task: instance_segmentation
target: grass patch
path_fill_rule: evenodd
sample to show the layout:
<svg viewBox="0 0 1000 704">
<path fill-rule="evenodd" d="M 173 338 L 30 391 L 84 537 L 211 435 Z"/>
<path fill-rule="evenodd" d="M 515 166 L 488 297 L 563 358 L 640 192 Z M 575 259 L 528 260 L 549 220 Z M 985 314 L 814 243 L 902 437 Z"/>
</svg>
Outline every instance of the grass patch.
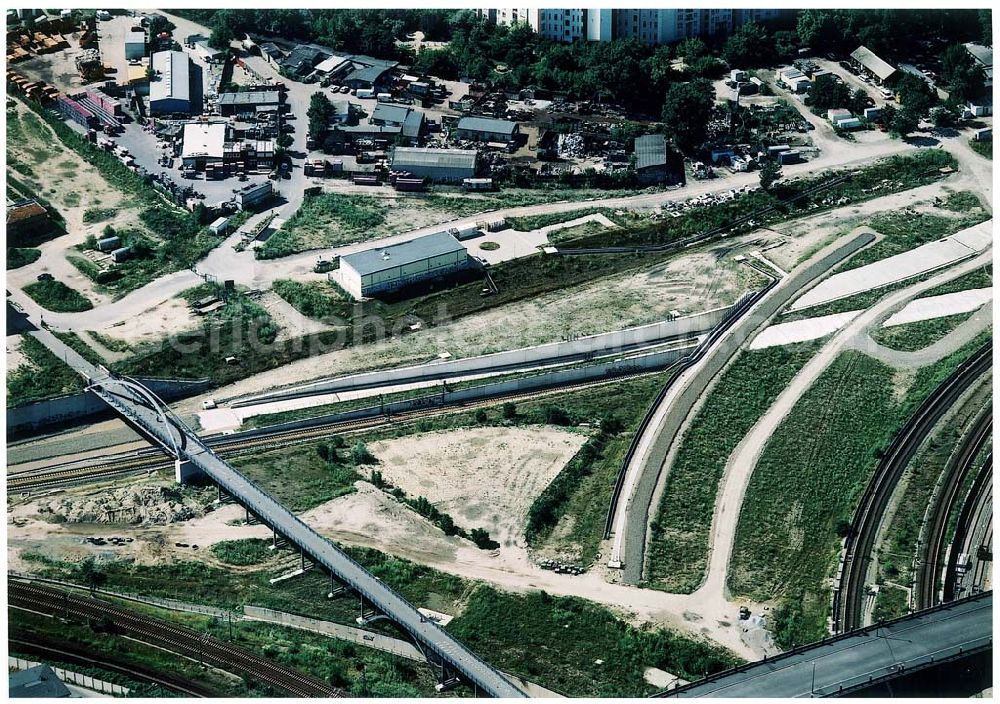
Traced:
<svg viewBox="0 0 1000 704">
<path fill-rule="evenodd" d="M 274 557 L 275 553 L 271 548 L 271 542 L 265 539 L 250 538 L 235 540 L 223 541 L 213 544 L 210 549 L 213 555 L 224 563 L 237 566 L 246 566 L 259 564 L 265 562 Z"/>
<path fill-rule="evenodd" d="M 735 594 L 746 594 L 759 601 L 783 596 L 789 603 L 775 615 L 775 639 L 781 649 L 822 638 L 830 603 L 826 587 L 822 586 L 839 548 L 838 527 L 850 523 L 857 497 L 863 491 L 881 451 L 889 440 L 898 416 L 893 394 L 893 369 L 856 351 L 841 354 L 800 399 L 767 444 L 749 482 L 741 512 L 730 570 L 729 585 Z"/>
<path fill-rule="evenodd" d="M 977 195 L 969 191 L 963 191 L 950 194 L 943 203 L 943 207 L 949 210 L 957 212 L 968 212 L 982 208 L 982 204 Z"/>
<path fill-rule="evenodd" d="M 448 629 L 469 645 L 472 650 L 496 667 L 552 688 L 569 696 L 610 697 L 645 697 L 657 690 L 643 681 L 645 667 L 654 666 L 693 680 L 705 674 L 721 671 L 737 663 L 737 658 L 724 649 L 662 629 L 645 631 L 631 627 L 606 608 L 575 597 L 555 597 L 543 592 L 508 594 L 484 585 L 473 592 L 463 613 L 449 624 Z"/>
<path fill-rule="evenodd" d="M 105 361 L 101 355 L 91 347 L 76 333 L 64 333 L 54 332 L 53 334 L 61 341 L 79 354 L 86 360 L 92 364 L 97 365 L 104 365 Z"/>
<path fill-rule="evenodd" d="M 6 269 L 9 270 L 17 269 L 35 262 L 41 257 L 41 251 L 36 248 L 30 248 L 8 247 L 6 250 Z"/>
<path fill-rule="evenodd" d="M 84 224 L 89 224 L 101 222 L 111 219 L 117 215 L 119 209 L 115 208 L 90 207 L 86 209 L 83 215 L 83 220 Z"/>
<path fill-rule="evenodd" d="M 993 156 L 993 144 L 992 140 L 982 140 L 970 139 L 969 144 L 970 148 L 982 157 L 992 160 Z"/>
<path fill-rule="evenodd" d="M 45 345 L 30 335 L 21 335 L 20 350 L 29 362 L 7 371 L 6 385 L 7 391 L 6 407 L 14 407 L 51 397 L 81 392 L 85 385 L 83 379 L 70 367 L 49 350 Z"/>
<path fill-rule="evenodd" d="M 387 209 L 376 197 L 325 193 L 314 196 L 307 196 L 298 210 L 285 224 L 266 241 L 259 251 L 258 257 L 262 259 L 278 258 L 307 249 L 328 246 L 334 246 L 371 238 L 375 229 L 385 223 Z"/>
<path fill-rule="evenodd" d="M 479 244 L 479 249 L 486 251 L 496 251 L 501 247 L 498 243 L 490 241 L 485 241 Z"/>
<path fill-rule="evenodd" d="M 232 464 L 274 496 L 285 506 L 296 512 L 303 511 L 354 491 L 354 482 L 362 478 L 353 465 L 339 455 L 335 455 L 332 461 L 322 459 L 317 450 L 319 443 L 310 443 L 249 456 L 238 456 L 231 459 Z M 340 453 L 346 457 L 347 453 Z"/>
<path fill-rule="evenodd" d="M 907 591 L 901 588 L 889 585 L 881 585 L 875 599 L 872 616 L 874 622 L 888 621 L 906 615 L 909 611 L 909 602 Z"/>
<path fill-rule="evenodd" d="M 53 280 L 43 280 L 34 282 L 25 286 L 22 290 L 45 309 L 55 312 L 79 312 L 89 310 L 93 308 L 91 301 L 77 291 L 69 287 L 61 281 Z"/>
<path fill-rule="evenodd" d="M 750 480 L 743 504 L 730 567 L 729 588 L 736 594 L 746 594 L 759 601 L 779 598 L 773 624 L 776 643 L 784 649 L 816 640 L 824 636 L 831 599 L 825 581 L 834 571 L 843 532 L 849 527 L 857 501 L 891 437 L 920 404 L 955 368 L 993 335 L 989 329 L 946 358 L 917 371 L 908 384 L 889 367 L 854 350 L 840 355 L 804 394 L 768 442 Z"/>
<path fill-rule="evenodd" d="M 305 316 L 316 319 L 335 317 L 344 320 L 351 318 L 354 305 L 353 299 L 332 282 L 315 282 L 305 283 L 293 280 L 279 279 L 272 284 L 273 291 Z"/>
<path fill-rule="evenodd" d="M 870 222 L 871 228 L 885 236 L 882 240 L 860 251 L 835 271 L 842 271 L 857 268 L 913 249 L 919 246 L 958 232 L 988 219 L 989 215 L 984 212 L 966 214 L 959 217 L 949 217 L 918 212 L 914 213 L 895 211 L 876 215 Z"/>
<path fill-rule="evenodd" d="M 975 313 L 971 312 L 936 318 L 890 327 L 882 327 L 872 332 L 871 336 L 873 340 L 884 346 L 898 351 L 909 352 L 920 350 L 937 342 L 949 334 Z"/>
<path fill-rule="evenodd" d="M 987 267 L 982 267 L 941 285 L 933 288 L 919 295 L 917 298 L 923 298 L 937 296 L 962 291 L 992 287 L 993 281 L 991 270 Z"/>
<path fill-rule="evenodd" d="M 711 523 L 720 482 L 727 460 L 735 448 L 795 375 L 819 349 L 821 343 L 813 341 L 743 352 L 721 376 L 681 439 L 676 458 L 670 469 L 652 528 L 648 557 L 648 573 L 652 587 L 672 592 L 691 593 L 701 584 L 707 566 Z"/>
<path fill-rule="evenodd" d="M 96 331 L 88 331 L 89 335 L 104 347 L 113 352 L 126 353 L 133 351 L 132 345 L 122 340 L 117 339 Z"/>
</svg>

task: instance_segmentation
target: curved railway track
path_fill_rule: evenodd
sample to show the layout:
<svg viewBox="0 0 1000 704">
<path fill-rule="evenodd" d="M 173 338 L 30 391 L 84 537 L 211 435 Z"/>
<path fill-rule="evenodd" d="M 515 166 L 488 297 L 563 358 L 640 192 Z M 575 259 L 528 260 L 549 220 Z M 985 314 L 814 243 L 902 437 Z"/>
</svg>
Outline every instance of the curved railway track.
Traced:
<svg viewBox="0 0 1000 704">
<path fill-rule="evenodd" d="M 844 557 L 833 598 L 834 626 L 837 634 L 863 627 L 863 603 L 866 591 L 866 579 L 880 524 L 889 501 L 905 468 L 933 427 L 954 403 L 978 377 L 992 369 L 992 341 L 974 353 L 930 394 L 896 434 L 883 454 L 860 500 L 851 525 L 851 530 L 845 541 Z"/>
<path fill-rule="evenodd" d="M 256 450 L 275 449 L 327 436 L 331 433 L 356 433 L 396 423 L 403 423 L 444 414 L 490 406 L 505 402 L 531 399 L 663 373 L 661 369 L 634 372 L 528 391 L 499 394 L 481 401 L 424 407 L 406 412 L 361 419 L 324 421 L 322 417 L 316 419 L 316 424 L 305 428 L 283 429 L 281 425 L 261 431 L 252 431 L 252 436 L 240 438 L 239 434 L 210 436 L 203 441 L 221 457 L 225 458 Z M 7 478 L 8 492 L 26 492 L 31 490 L 48 489 L 84 482 L 97 481 L 171 468 L 174 463 L 157 448 L 148 448 L 137 453 L 133 452 L 101 462 L 72 467 L 60 466 L 11 474 Z"/>
<path fill-rule="evenodd" d="M 246 674 L 298 697 L 348 697 L 347 693 L 322 681 L 197 631 L 139 614 L 106 602 L 39 585 L 15 577 L 8 580 L 9 605 L 71 619 L 75 618 L 89 622 L 111 623 L 115 629 L 142 642 L 169 650 L 237 675 Z"/>
<path fill-rule="evenodd" d="M 938 602 L 938 587 L 948 545 L 946 543 L 948 520 L 960 498 L 959 493 L 973 470 L 975 461 L 992 432 L 992 403 L 989 403 L 975 418 L 972 426 L 962 439 L 961 444 L 948 463 L 929 521 L 925 539 L 918 552 L 918 565 L 915 583 L 916 589 L 914 607 L 917 611 L 929 608 Z"/>
<path fill-rule="evenodd" d="M 956 528 L 946 568 L 943 590 L 944 601 L 956 600 L 959 585 L 958 562 L 958 555 L 972 548 L 972 542 L 979 526 L 984 537 L 983 546 L 992 551 L 992 479 L 993 467 L 991 451 L 987 456 L 976 477 L 964 502 L 956 524 Z M 981 571 L 985 563 L 981 560 L 977 560 L 977 573 Z M 973 584 L 978 583 L 982 578 L 981 572 L 974 576 Z"/>
</svg>

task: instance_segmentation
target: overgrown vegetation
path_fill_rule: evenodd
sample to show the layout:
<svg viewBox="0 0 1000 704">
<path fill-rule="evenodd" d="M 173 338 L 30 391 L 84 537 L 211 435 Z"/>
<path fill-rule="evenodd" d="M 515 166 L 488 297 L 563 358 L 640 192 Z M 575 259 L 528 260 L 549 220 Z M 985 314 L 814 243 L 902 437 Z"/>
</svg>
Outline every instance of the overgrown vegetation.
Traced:
<svg viewBox="0 0 1000 704">
<path fill-rule="evenodd" d="M 103 365 L 105 361 L 98 352 L 92 348 L 76 333 L 66 333 L 52 332 L 58 339 L 75 351 L 86 360 L 92 364 L 97 365 Z"/>
<path fill-rule="evenodd" d="M 669 468 L 663 492 L 652 527 L 647 562 L 651 586 L 671 592 L 690 593 L 700 585 L 707 565 L 709 549 L 709 535 L 720 481 L 728 459 L 735 448 L 795 375 L 819 349 L 821 343 L 813 341 L 786 346 L 779 346 L 741 353 L 717 381 L 681 439 L 673 465 Z"/>
<path fill-rule="evenodd" d="M 273 282 L 272 290 L 305 316 L 316 319 L 335 318 L 345 321 L 351 317 L 354 305 L 353 299 L 338 286 L 330 282 L 313 282 L 307 283 L 286 279 L 280 279 Z"/>
<path fill-rule="evenodd" d="M 55 312 L 79 312 L 93 309 L 93 303 L 83 295 L 60 281 L 52 279 L 45 280 L 33 282 L 23 287 L 23 291 L 45 309 Z"/>
<path fill-rule="evenodd" d="M 642 630 L 631 627 L 606 608 L 576 597 L 558 597 L 536 591 L 525 594 L 508 594 L 484 585 L 473 592 L 463 613 L 450 624 L 448 629 L 470 646 L 473 651 L 498 668 L 540 683 L 568 696 L 613 697 L 638 697 L 650 695 L 656 690 L 643 680 L 645 667 L 657 667 L 689 680 L 726 669 L 738 662 L 733 654 L 707 642 L 694 640 L 664 629 Z"/>
<path fill-rule="evenodd" d="M 970 139 L 969 142 L 971 149 L 981 156 L 988 159 L 992 160 L 993 156 L 993 140 L 982 140 Z"/>
<path fill-rule="evenodd" d="M 937 342 L 953 331 L 974 313 L 962 313 L 954 315 L 935 318 L 889 327 L 881 327 L 871 332 L 871 337 L 878 343 L 889 348 L 905 352 L 920 350 Z"/>
<path fill-rule="evenodd" d="M 909 602 L 907 590 L 899 587 L 888 585 L 881 585 L 876 596 L 872 612 L 872 619 L 876 622 L 888 621 L 906 615 L 908 611 Z"/>
<path fill-rule="evenodd" d="M 30 248 L 8 247 L 6 250 L 6 270 L 16 269 L 33 263 L 39 259 L 41 255 L 41 251 L 36 248 Z"/>
<path fill-rule="evenodd" d="M 13 369 L 8 369 L 6 378 L 7 396 L 6 402 L 8 407 L 14 407 L 43 399 L 82 391 L 84 387 L 84 379 L 30 334 L 22 334 L 20 338 L 20 350 L 28 362 Z"/>
<path fill-rule="evenodd" d="M 324 193 L 319 195 L 307 196 L 298 210 L 281 228 L 269 237 L 258 252 L 258 258 L 265 259 L 279 258 L 309 248 L 347 244 L 354 241 L 371 239 L 375 234 L 374 230 L 385 222 L 387 208 L 374 197 Z"/>
<path fill-rule="evenodd" d="M 784 603 L 775 613 L 775 641 L 783 649 L 821 638 L 825 632 L 830 593 L 823 585 L 839 549 L 838 525 L 851 522 L 856 499 L 862 492 L 877 461 L 878 453 L 885 447 L 895 429 L 899 413 L 894 397 L 892 368 L 853 350 L 840 355 L 804 394 L 768 442 L 748 483 L 736 535 L 728 582 L 734 594 L 744 594 L 761 601 L 780 597 Z"/>
<path fill-rule="evenodd" d="M 734 594 L 746 594 L 757 600 L 779 599 L 773 622 L 776 642 L 783 650 L 824 636 L 831 599 L 825 581 L 833 572 L 843 532 L 849 530 L 856 504 L 891 437 L 920 404 L 955 368 L 993 335 L 989 329 L 942 360 L 919 369 L 909 380 L 880 362 L 855 351 L 842 353 L 803 395 L 769 441 L 751 477 L 743 503 L 730 567 L 729 586 Z"/>
<path fill-rule="evenodd" d="M 270 540 L 255 538 L 222 541 L 215 543 L 210 548 L 213 555 L 224 563 L 237 566 L 246 566 L 259 564 L 272 558 L 276 553 L 272 551 Z"/>
<path fill-rule="evenodd" d="M 943 207 L 947 209 L 958 212 L 967 212 L 978 209 L 982 209 L 982 204 L 978 197 L 975 193 L 968 191 L 953 192 L 944 200 Z"/>
</svg>

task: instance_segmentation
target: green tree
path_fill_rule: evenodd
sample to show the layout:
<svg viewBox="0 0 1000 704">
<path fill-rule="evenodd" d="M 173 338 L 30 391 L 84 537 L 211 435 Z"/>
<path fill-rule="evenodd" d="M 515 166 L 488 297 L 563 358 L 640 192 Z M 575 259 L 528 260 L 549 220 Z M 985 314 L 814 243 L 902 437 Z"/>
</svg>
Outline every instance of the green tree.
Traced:
<svg viewBox="0 0 1000 704">
<path fill-rule="evenodd" d="M 848 87 L 835 79 L 832 75 L 821 75 L 815 80 L 809 93 L 808 104 L 815 112 L 821 114 L 830 109 L 845 108 L 851 100 L 851 95 Z"/>
<path fill-rule="evenodd" d="M 351 448 L 351 456 L 353 463 L 357 465 L 366 464 L 371 464 L 375 463 L 375 458 L 368 450 L 366 446 L 363 442 L 359 441 Z"/>
<path fill-rule="evenodd" d="M 910 110 L 917 118 L 927 115 L 931 107 L 937 103 L 937 96 L 924 79 L 910 73 L 905 73 L 895 82 L 895 90 L 902 108 Z"/>
<path fill-rule="evenodd" d="M 324 462 L 330 462 L 331 456 L 335 456 L 330 447 L 327 443 L 323 442 L 317 444 L 316 449 L 317 454 Z"/>
<path fill-rule="evenodd" d="M 941 55 L 941 67 L 940 78 L 952 97 L 960 101 L 964 101 L 976 96 L 983 92 L 985 84 L 985 77 L 981 68 L 968 52 L 962 44 L 955 44 L 947 48 Z"/>
<path fill-rule="evenodd" d="M 683 60 L 686 64 L 690 64 L 707 55 L 707 46 L 704 41 L 697 37 L 691 37 L 680 42 L 677 46 L 676 55 Z"/>
<path fill-rule="evenodd" d="M 474 414 L 474 418 L 475 422 L 481 425 L 486 423 L 488 419 L 487 411 L 481 408 L 476 410 Z"/>
<path fill-rule="evenodd" d="M 680 84 L 672 84 L 666 95 L 662 113 L 663 121 L 667 132 L 682 151 L 690 152 L 701 146 L 707 136 L 707 126 L 711 119 L 714 109 L 714 90 L 711 83 L 702 77 L 689 82 Z"/>
<path fill-rule="evenodd" d="M 759 180 L 761 189 L 766 192 L 770 192 L 775 182 L 781 178 L 781 171 L 780 166 L 775 160 L 767 158 L 763 160 L 760 167 L 759 176 Z"/>
<path fill-rule="evenodd" d="M 328 129 L 330 121 L 333 116 L 333 105 L 325 93 L 318 91 L 313 93 L 310 99 L 310 104 L 307 110 L 308 128 L 309 135 L 315 138 L 319 141 L 323 139 Z"/>
<path fill-rule="evenodd" d="M 904 138 L 918 129 L 920 117 L 912 108 L 903 107 L 897 111 L 892 121 L 890 129 L 892 133 Z"/>
<path fill-rule="evenodd" d="M 470 533 L 470 538 L 474 544 L 481 549 L 495 549 L 499 547 L 499 543 L 491 539 L 489 532 L 481 528 L 474 528 Z"/>
<path fill-rule="evenodd" d="M 81 579 L 90 587 L 91 595 L 95 594 L 97 589 L 105 585 L 107 581 L 107 575 L 103 570 L 96 562 L 94 556 L 89 556 L 82 561 L 77 568 Z"/>
<path fill-rule="evenodd" d="M 723 48 L 723 57 L 730 66 L 738 68 L 750 68 L 770 65 L 774 58 L 774 43 L 765 28 L 756 22 L 748 22 L 737 28 L 727 39 Z"/>
<path fill-rule="evenodd" d="M 786 30 L 780 30 L 775 32 L 774 37 L 774 49 L 776 58 L 782 61 L 789 62 L 796 58 L 799 46 L 799 40 L 798 36 L 794 31 Z"/>
<path fill-rule="evenodd" d="M 276 141 L 277 146 L 282 149 L 287 149 L 293 145 L 294 141 L 292 136 L 286 133 L 281 133 L 278 137 Z"/>
<path fill-rule="evenodd" d="M 511 402 L 504 402 L 502 406 L 502 414 L 503 418 L 508 420 L 516 418 L 517 414 L 517 407 L 515 403 Z"/>
</svg>

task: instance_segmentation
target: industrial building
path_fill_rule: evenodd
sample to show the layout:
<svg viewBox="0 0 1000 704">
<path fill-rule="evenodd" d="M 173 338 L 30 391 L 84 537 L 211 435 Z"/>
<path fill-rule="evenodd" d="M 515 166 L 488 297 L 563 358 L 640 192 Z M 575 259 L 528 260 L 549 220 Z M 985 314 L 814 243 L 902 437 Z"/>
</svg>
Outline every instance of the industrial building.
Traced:
<svg viewBox="0 0 1000 704">
<path fill-rule="evenodd" d="M 343 256 L 340 261 L 341 285 L 358 300 L 376 293 L 396 290 L 410 284 L 448 275 L 469 267 L 473 262 L 464 246 L 449 232 L 439 232 L 409 241 L 382 248 L 371 249 Z"/>
<path fill-rule="evenodd" d="M 145 31 L 140 28 L 134 28 L 127 32 L 124 39 L 125 58 L 128 60 L 142 59 L 145 55 L 146 36 Z"/>
<path fill-rule="evenodd" d="M 230 93 L 221 93 L 218 97 L 218 107 L 221 115 L 226 116 L 256 112 L 262 108 L 277 108 L 280 104 L 281 93 L 274 91 L 253 91 Z"/>
<path fill-rule="evenodd" d="M 661 134 L 638 136 L 634 142 L 636 177 L 641 184 L 660 184 L 676 180 L 676 171 L 670 163 L 670 154 L 665 136 Z"/>
<path fill-rule="evenodd" d="M 386 127 L 399 127 L 401 135 L 412 144 L 418 143 L 424 129 L 424 113 L 406 106 L 389 105 L 384 103 L 379 103 L 374 110 L 370 119 L 370 124 Z"/>
<path fill-rule="evenodd" d="M 981 69 L 984 77 L 984 89 L 988 92 L 992 90 L 993 75 L 992 48 L 974 43 L 966 43 L 964 46 L 966 50 Z"/>
<path fill-rule="evenodd" d="M 33 199 L 23 199 L 8 204 L 6 216 L 6 233 L 8 245 L 22 246 L 38 237 L 43 237 L 55 229 L 54 224 L 50 219 L 46 208 Z"/>
<path fill-rule="evenodd" d="M 234 199 L 240 209 L 245 210 L 253 208 L 267 201 L 272 197 L 273 191 L 273 187 L 271 181 L 265 181 L 259 184 L 251 184 L 235 192 Z"/>
<path fill-rule="evenodd" d="M 149 96 L 150 112 L 154 114 L 191 113 L 191 80 L 190 61 L 188 55 L 181 51 L 163 51 L 152 54 L 152 68 L 154 75 L 150 82 Z"/>
<path fill-rule="evenodd" d="M 391 166 L 392 171 L 406 171 L 419 178 L 428 178 L 434 181 L 445 182 L 456 182 L 476 176 L 478 156 L 477 150 L 457 150 L 448 149 L 395 147 L 392 155 Z"/>
<path fill-rule="evenodd" d="M 519 133 L 519 127 L 516 122 L 482 117 L 463 117 L 458 121 L 455 131 L 455 136 L 459 139 L 507 144 L 513 141 Z"/>
<path fill-rule="evenodd" d="M 881 85 L 895 75 L 896 69 L 890 64 L 882 59 L 869 49 L 864 46 L 859 46 L 851 55 L 851 63 L 857 67 L 860 72 L 868 76 Z"/>
<path fill-rule="evenodd" d="M 202 170 L 211 164 L 221 164 L 223 160 L 224 150 L 227 139 L 228 126 L 224 123 L 199 123 L 185 123 L 183 133 L 183 141 L 181 157 L 184 168 L 190 168 Z"/>
</svg>

